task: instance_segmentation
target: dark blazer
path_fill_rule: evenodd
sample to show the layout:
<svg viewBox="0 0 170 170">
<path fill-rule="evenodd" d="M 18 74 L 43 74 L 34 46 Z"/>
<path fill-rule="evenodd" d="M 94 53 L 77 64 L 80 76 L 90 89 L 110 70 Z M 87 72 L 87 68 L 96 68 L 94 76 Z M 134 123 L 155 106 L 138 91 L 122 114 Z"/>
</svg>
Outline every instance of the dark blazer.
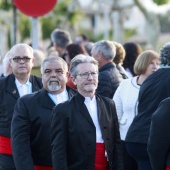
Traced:
<svg viewBox="0 0 170 170">
<path fill-rule="evenodd" d="M 163 100 L 156 111 L 154 113 L 152 117 L 150 132 L 150 134 L 148 142 L 148 151 L 151 163 L 153 170 L 165 170 L 167 165 L 170 167 L 170 131 L 169 133 L 170 125 L 170 98 L 166 98 L 168 99 Z"/>
<path fill-rule="evenodd" d="M 24 96 L 19 99 L 14 110 L 12 122 L 11 139 L 12 137 L 12 147 L 14 160 L 17 170 L 34 170 L 34 165 L 43 166 L 52 166 L 51 155 L 50 133 L 51 115 L 52 110 L 55 105 L 51 98 L 49 97 L 48 92 L 43 89 L 33 94 L 29 94 Z M 76 92 L 76 91 L 67 87 L 67 89 L 70 99 Z"/>
<path fill-rule="evenodd" d="M 10 138 L 11 124 L 11 123 L 13 112 L 14 107 L 17 101 L 20 96 L 15 83 L 15 77 L 12 73 L 8 76 L 0 79 L 0 136 L 4 136 Z M 32 90 L 33 92 L 37 91 L 42 88 L 42 83 L 41 78 L 34 76 L 31 75 L 30 77 L 30 81 L 32 84 Z"/>
<path fill-rule="evenodd" d="M 96 93 L 109 98 L 112 99 L 115 92 L 120 83 L 123 79 L 121 74 L 120 74 L 118 69 L 117 69 L 115 64 L 112 62 L 110 62 L 108 63 L 103 66 L 99 68 L 99 76 L 98 87 L 96 91 Z"/>
<path fill-rule="evenodd" d="M 152 114 L 153 114 L 159 105 L 161 101 L 168 97 L 170 97 L 170 68 L 160 68 L 160 69 L 151 75 L 145 80 L 140 89 L 139 94 L 138 114 L 137 115 L 134 119 L 127 133 L 127 135 L 125 141 L 127 142 L 140 143 L 147 144 L 149 133 L 151 121 Z"/>
<path fill-rule="evenodd" d="M 94 170 L 95 155 L 96 147 L 96 131 L 95 126 L 88 111 L 84 102 L 85 98 L 78 93 L 72 98 L 72 99 L 56 106 L 53 110 L 52 115 L 51 131 L 52 153 L 52 158 L 54 170 L 83 170 L 87 169 L 90 170 Z M 119 131 L 118 122 L 114 101 L 96 94 L 99 122 L 109 162 L 109 170 L 123 170 L 123 163 L 122 156 L 121 143 Z"/>
</svg>

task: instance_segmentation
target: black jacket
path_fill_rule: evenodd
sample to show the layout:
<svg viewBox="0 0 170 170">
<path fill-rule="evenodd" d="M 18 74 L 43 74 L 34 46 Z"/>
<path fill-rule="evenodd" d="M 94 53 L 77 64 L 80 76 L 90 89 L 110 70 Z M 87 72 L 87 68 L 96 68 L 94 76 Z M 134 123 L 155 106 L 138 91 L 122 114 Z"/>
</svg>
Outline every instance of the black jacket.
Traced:
<svg viewBox="0 0 170 170">
<path fill-rule="evenodd" d="M 16 167 L 17 170 L 34 170 L 34 166 L 52 166 L 51 153 L 50 136 L 51 114 L 52 109 L 55 105 L 51 99 L 48 95 L 48 92 L 43 89 L 35 93 L 26 95 L 20 98 L 17 103 L 14 112 L 12 122 L 12 129 L 11 133 L 13 156 Z M 68 94 L 70 98 L 76 93 L 76 91 L 67 87 Z"/>
<path fill-rule="evenodd" d="M 52 158 L 54 170 L 83 170 L 87 169 L 90 170 L 94 170 L 95 155 L 96 145 L 96 129 L 94 124 L 84 102 L 85 98 L 78 93 L 69 101 L 67 101 L 56 106 L 53 110 L 52 116 L 51 131 L 52 153 Z M 98 117 L 103 139 L 107 153 L 109 162 L 109 170 L 123 170 L 123 165 L 121 145 L 117 116 L 113 100 L 108 99 L 99 95 L 96 95 L 98 113 Z"/>
<path fill-rule="evenodd" d="M 14 107 L 17 101 L 20 96 L 15 83 L 15 77 L 12 73 L 8 76 L 3 78 L 0 78 L 0 135 L 10 138 L 11 124 L 12 117 L 13 113 Z M 32 84 L 32 90 L 33 92 L 37 91 L 42 88 L 42 82 L 41 78 L 34 76 L 31 75 L 30 77 L 30 81 Z"/>
<path fill-rule="evenodd" d="M 112 99 L 115 92 L 120 83 L 123 79 L 120 73 L 119 74 L 119 70 L 115 67 L 117 66 L 112 62 L 110 62 L 108 63 L 103 66 L 99 68 L 99 78 L 98 87 L 96 91 L 96 93 L 106 97 L 110 97 L 108 98 Z"/>
<path fill-rule="evenodd" d="M 153 170 L 165 170 L 167 165 L 170 167 L 170 131 L 169 133 L 170 125 L 170 98 L 166 98 L 168 99 L 163 100 L 156 111 L 154 113 L 152 117 L 150 132 L 150 134 L 148 142 L 148 151 L 151 163 Z"/>
<path fill-rule="evenodd" d="M 170 68 L 160 68 L 160 69 L 151 75 L 145 80 L 140 89 L 139 94 L 138 114 L 134 119 L 127 133 L 126 140 L 124 141 L 129 142 L 140 143 L 147 144 L 148 139 L 149 135 L 150 126 L 151 122 L 151 118 L 153 114 L 162 100 L 170 96 Z"/>
</svg>

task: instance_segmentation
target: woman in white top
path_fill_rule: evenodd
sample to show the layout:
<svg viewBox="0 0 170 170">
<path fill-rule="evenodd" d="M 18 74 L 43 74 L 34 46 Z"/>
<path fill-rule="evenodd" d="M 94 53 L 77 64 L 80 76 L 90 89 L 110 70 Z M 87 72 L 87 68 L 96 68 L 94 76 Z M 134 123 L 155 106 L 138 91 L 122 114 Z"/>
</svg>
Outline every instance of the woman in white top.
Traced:
<svg viewBox="0 0 170 170">
<path fill-rule="evenodd" d="M 124 160 L 124 166 L 125 170 L 137 170 L 137 165 L 135 161 L 127 152 L 126 150 L 124 141 L 129 127 L 134 119 L 135 115 L 137 115 L 137 111 L 138 95 L 140 87 L 146 78 L 153 73 L 159 68 L 160 61 L 158 53 L 155 52 L 151 50 L 147 50 L 143 52 L 137 57 L 137 59 L 134 65 L 134 71 L 137 76 L 132 78 L 123 80 L 120 85 L 117 89 L 114 95 L 113 99 L 115 103 L 119 122 L 121 139 L 122 141 Z"/>
</svg>

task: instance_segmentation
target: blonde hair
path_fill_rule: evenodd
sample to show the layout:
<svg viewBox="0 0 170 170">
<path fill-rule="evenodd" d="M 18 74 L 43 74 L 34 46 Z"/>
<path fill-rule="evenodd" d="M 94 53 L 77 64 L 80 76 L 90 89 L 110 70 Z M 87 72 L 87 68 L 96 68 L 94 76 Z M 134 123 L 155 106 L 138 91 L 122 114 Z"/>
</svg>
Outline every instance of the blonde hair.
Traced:
<svg viewBox="0 0 170 170">
<path fill-rule="evenodd" d="M 160 58 L 158 53 L 152 50 L 147 50 L 143 52 L 137 57 L 137 58 L 134 65 L 134 72 L 138 75 L 144 74 L 146 71 L 150 63 L 153 59 L 155 59 L 159 61 L 160 61 Z"/>
<path fill-rule="evenodd" d="M 113 42 L 114 46 L 115 44 L 116 50 L 116 54 L 114 60 L 113 60 L 115 64 L 119 64 L 120 63 L 122 65 L 125 58 L 126 53 L 124 48 L 123 45 L 114 41 Z"/>
</svg>

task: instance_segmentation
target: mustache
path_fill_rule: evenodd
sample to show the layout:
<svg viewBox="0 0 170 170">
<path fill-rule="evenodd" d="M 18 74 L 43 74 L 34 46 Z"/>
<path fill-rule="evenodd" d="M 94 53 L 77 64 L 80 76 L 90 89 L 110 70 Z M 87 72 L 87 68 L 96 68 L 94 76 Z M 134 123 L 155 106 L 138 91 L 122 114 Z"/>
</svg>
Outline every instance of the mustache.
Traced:
<svg viewBox="0 0 170 170">
<path fill-rule="evenodd" d="M 60 80 L 57 78 L 50 78 L 49 83 L 54 82 L 58 82 L 56 83 L 60 84 Z"/>
</svg>

